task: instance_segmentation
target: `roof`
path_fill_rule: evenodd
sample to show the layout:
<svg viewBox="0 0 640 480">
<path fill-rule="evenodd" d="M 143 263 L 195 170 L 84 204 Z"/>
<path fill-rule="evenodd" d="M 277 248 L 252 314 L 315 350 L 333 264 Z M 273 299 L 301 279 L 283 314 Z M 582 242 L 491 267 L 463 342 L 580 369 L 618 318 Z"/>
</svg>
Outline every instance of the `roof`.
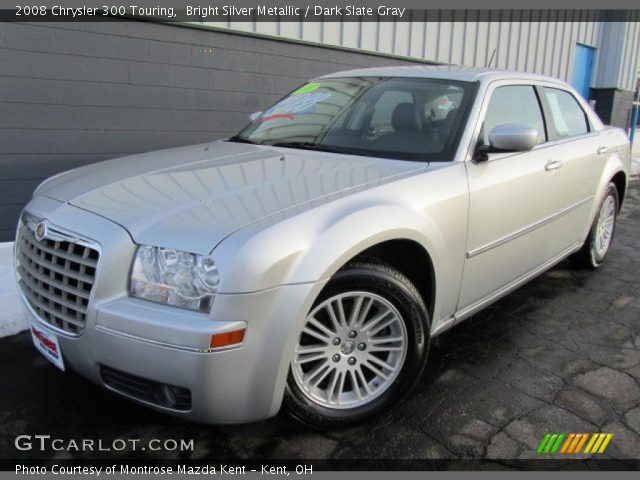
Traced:
<svg viewBox="0 0 640 480">
<path fill-rule="evenodd" d="M 518 71 L 445 65 L 418 65 L 414 66 L 399 66 L 364 68 L 344 71 L 333 73 L 319 78 L 353 77 L 403 77 L 447 79 L 472 82 L 477 81 L 487 81 L 505 79 L 517 79 L 540 80 L 548 81 L 558 83 L 565 83 L 558 79 L 552 77 Z"/>
</svg>

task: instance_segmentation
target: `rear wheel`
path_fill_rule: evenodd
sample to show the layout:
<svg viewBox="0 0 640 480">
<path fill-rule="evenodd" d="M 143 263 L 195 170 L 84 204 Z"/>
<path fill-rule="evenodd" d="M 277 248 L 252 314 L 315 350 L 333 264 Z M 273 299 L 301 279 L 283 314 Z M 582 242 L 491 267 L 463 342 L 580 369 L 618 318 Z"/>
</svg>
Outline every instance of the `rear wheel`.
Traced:
<svg viewBox="0 0 640 480">
<path fill-rule="evenodd" d="M 601 265 L 609 250 L 613 239 L 619 206 L 619 198 L 617 189 L 614 183 L 610 183 L 608 186 L 587 238 L 581 249 L 569 258 L 576 267 L 595 269 Z"/>
<path fill-rule="evenodd" d="M 305 423 L 318 427 L 346 426 L 363 420 L 399 402 L 419 378 L 426 361 L 428 349 L 429 318 L 424 303 L 416 289 L 406 277 L 394 269 L 377 263 L 353 262 L 336 274 L 321 293 L 307 317 L 294 352 L 285 397 L 285 408 L 296 418 Z"/>
</svg>

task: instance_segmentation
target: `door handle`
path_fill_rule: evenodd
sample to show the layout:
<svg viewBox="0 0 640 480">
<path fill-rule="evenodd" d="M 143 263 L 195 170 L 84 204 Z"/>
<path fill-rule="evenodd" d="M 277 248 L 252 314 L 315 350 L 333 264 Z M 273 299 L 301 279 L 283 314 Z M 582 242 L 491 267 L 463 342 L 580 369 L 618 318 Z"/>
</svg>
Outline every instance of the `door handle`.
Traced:
<svg viewBox="0 0 640 480">
<path fill-rule="evenodd" d="M 545 170 L 547 171 L 551 171 L 556 170 L 562 167 L 563 163 L 560 161 L 549 160 L 547 164 L 545 166 Z"/>
<path fill-rule="evenodd" d="M 601 155 L 607 152 L 608 151 L 608 147 L 604 146 L 600 146 L 597 150 L 597 154 L 600 155 Z"/>
</svg>

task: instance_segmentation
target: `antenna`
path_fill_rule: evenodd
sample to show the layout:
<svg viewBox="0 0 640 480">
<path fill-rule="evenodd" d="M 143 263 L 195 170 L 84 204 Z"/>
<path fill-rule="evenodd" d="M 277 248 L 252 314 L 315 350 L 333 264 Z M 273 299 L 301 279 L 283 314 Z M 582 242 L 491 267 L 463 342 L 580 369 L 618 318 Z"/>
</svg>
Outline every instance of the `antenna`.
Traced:
<svg viewBox="0 0 640 480">
<path fill-rule="evenodd" d="M 496 53 L 497 49 L 498 48 L 494 48 L 490 58 L 486 65 L 486 68 L 490 68 L 492 62 Z"/>
</svg>

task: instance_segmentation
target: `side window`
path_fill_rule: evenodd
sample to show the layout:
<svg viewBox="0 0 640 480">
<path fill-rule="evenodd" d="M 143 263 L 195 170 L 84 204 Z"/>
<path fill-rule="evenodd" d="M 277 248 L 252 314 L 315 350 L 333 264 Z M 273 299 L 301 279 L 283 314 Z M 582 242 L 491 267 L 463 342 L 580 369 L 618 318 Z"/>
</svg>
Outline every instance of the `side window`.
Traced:
<svg viewBox="0 0 640 480">
<path fill-rule="evenodd" d="M 515 86 L 506 86 L 495 88 L 488 106 L 483 126 L 484 138 L 488 141 L 488 136 L 492 129 L 501 124 L 519 124 L 529 126 L 537 130 L 539 134 L 538 143 L 545 143 L 546 137 L 544 122 L 539 102 L 533 86 Z"/>
<path fill-rule="evenodd" d="M 582 135 L 589 132 L 589 126 L 586 114 L 572 94 L 566 91 L 552 88 L 544 87 L 543 91 L 551 112 L 552 117 L 557 133 L 560 138 Z"/>
<path fill-rule="evenodd" d="M 370 127 L 375 127 L 382 130 L 391 129 L 392 120 L 391 119 L 394 109 L 401 103 L 408 103 L 413 104 L 413 95 L 407 91 L 389 90 L 383 93 L 375 104 L 373 116 L 370 121 Z"/>
</svg>

